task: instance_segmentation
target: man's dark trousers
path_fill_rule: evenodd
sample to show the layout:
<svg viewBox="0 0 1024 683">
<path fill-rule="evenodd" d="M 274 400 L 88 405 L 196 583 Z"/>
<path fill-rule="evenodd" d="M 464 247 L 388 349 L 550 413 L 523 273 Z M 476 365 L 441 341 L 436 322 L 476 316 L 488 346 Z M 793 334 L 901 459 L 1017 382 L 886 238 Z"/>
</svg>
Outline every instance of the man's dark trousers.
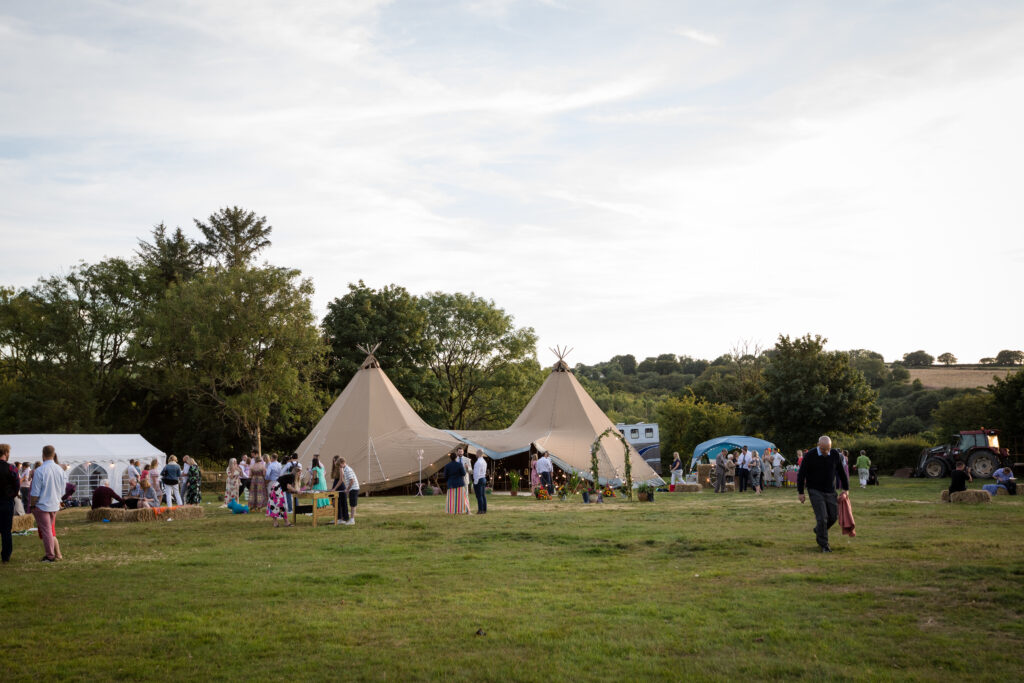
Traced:
<svg viewBox="0 0 1024 683">
<path fill-rule="evenodd" d="M 5 562 L 9 560 L 12 554 L 13 547 L 12 532 L 12 528 L 14 508 L 14 498 L 10 499 L 0 498 L 0 536 L 2 536 L 2 560 Z"/>
<path fill-rule="evenodd" d="M 837 494 L 833 492 L 825 492 L 808 488 L 808 494 L 816 519 L 815 533 L 817 542 L 820 547 L 826 547 L 829 543 L 828 531 L 836 522 L 838 517 Z"/>
<path fill-rule="evenodd" d="M 550 495 L 553 495 L 554 489 L 552 482 L 552 472 L 543 472 L 540 476 L 541 482 L 544 487 Z"/>
<path fill-rule="evenodd" d="M 486 478 L 479 478 L 475 484 L 475 491 L 478 508 L 478 513 L 486 513 L 487 509 L 486 490 Z"/>
<path fill-rule="evenodd" d="M 736 488 L 737 492 L 742 492 L 747 489 L 748 485 L 749 470 L 746 468 L 738 467 L 735 472 Z"/>
<path fill-rule="evenodd" d="M 349 521 L 349 509 L 347 497 L 347 494 L 343 486 L 339 489 L 335 489 L 338 493 L 337 497 L 336 514 L 335 522 L 337 523 L 339 519 L 345 522 Z"/>
</svg>

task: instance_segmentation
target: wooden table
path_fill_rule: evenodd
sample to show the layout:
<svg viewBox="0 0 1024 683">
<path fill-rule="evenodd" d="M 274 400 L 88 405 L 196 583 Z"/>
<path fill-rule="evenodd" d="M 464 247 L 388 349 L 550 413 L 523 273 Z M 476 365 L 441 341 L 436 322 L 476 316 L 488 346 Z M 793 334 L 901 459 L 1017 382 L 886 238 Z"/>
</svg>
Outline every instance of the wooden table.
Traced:
<svg viewBox="0 0 1024 683">
<path fill-rule="evenodd" d="M 333 522 L 337 517 L 338 496 L 340 492 L 334 491 L 303 491 L 299 493 L 292 493 L 293 505 L 293 524 L 297 524 L 298 514 L 312 513 L 312 525 L 316 528 L 318 521 L 326 518 Z M 328 499 L 330 504 L 319 507 L 315 504 L 321 499 Z M 301 504 L 301 499 L 309 499 L 309 504 Z"/>
</svg>

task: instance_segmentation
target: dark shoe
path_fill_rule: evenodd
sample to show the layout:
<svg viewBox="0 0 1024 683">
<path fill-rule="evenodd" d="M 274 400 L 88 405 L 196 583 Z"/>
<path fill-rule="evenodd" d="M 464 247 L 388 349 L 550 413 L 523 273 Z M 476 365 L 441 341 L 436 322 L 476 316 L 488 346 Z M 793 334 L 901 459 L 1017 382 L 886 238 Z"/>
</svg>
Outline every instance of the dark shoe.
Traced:
<svg viewBox="0 0 1024 683">
<path fill-rule="evenodd" d="M 833 552 L 830 546 L 829 545 L 825 545 L 820 547 L 820 552 L 825 553 L 829 553 Z"/>
<path fill-rule="evenodd" d="M 45 556 L 40 560 L 43 562 L 48 562 L 52 563 L 57 561 L 53 558 L 45 557 Z"/>
</svg>

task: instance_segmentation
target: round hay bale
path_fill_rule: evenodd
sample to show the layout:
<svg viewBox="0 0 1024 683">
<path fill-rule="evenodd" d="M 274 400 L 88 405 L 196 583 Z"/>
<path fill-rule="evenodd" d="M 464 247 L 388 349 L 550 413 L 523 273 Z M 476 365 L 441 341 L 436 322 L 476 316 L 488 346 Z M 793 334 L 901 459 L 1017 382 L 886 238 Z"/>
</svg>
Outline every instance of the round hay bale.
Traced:
<svg viewBox="0 0 1024 683">
<path fill-rule="evenodd" d="M 700 492 L 703 488 L 700 484 L 692 483 L 685 483 L 681 484 L 676 484 L 675 492 Z"/>
<path fill-rule="evenodd" d="M 950 502 L 950 495 L 948 490 L 943 490 L 940 496 L 941 502 Z"/>
<path fill-rule="evenodd" d="M 971 504 L 978 503 L 987 503 L 991 502 L 991 496 L 987 491 L 981 490 L 967 490 L 965 491 L 957 492 L 950 495 L 950 501 L 953 503 L 967 503 Z"/>
</svg>

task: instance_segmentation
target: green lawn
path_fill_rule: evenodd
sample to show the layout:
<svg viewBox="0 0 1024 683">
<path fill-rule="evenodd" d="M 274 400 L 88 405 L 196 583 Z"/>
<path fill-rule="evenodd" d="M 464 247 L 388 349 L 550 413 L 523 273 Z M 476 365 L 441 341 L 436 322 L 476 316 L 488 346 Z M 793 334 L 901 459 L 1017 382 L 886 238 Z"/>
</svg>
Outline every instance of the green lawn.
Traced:
<svg viewBox="0 0 1024 683">
<path fill-rule="evenodd" d="M 852 492 L 859 534 L 853 540 L 833 532 L 833 555 L 816 553 L 809 504 L 798 505 L 794 489 L 772 490 L 765 495 L 659 494 L 654 504 L 613 502 L 599 506 L 492 496 L 489 515 L 453 518 L 442 514 L 443 498 L 372 497 L 361 500 L 356 527 L 274 528 L 262 515 L 232 516 L 212 503 L 205 520 L 128 524 L 86 523 L 83 510 L 60 513 L 58 525 L 65 561 L 52 565 L 40 564 L 41 544 L 35 536 L 15 537 L 15 559 L 3 568 L 3 680 L 421 680 L 839 679 L 1020 680 L 1023 647 L 1024 497 L 1001 497 L 988 506 L 954 506 L 937 502 L 941 482 L 883 479 L 882 486 Z"/>
</svg>

